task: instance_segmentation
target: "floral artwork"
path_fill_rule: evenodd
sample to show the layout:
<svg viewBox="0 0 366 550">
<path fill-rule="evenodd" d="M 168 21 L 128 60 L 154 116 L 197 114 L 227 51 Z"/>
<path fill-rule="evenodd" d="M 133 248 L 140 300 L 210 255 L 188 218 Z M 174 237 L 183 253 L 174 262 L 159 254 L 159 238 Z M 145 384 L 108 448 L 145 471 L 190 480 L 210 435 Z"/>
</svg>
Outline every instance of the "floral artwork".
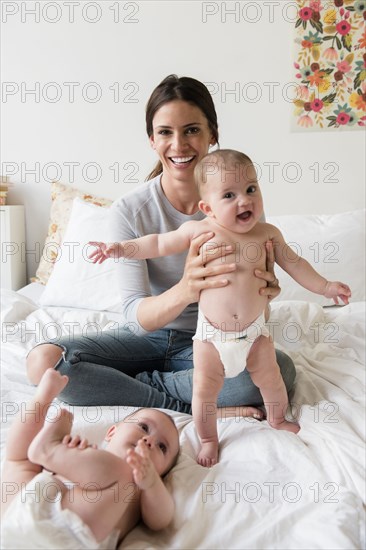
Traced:
<svg viewBox="0 0 366 550">
<path fill-rule="evenodd" d="M 297 0 L 298 14 L 295 26 L 296 60 L 294 64 L 296 75 L 296 96 L 293 101 L 295 109 L 294 113 L 297 129 L 355 129 L 366 124 L 366 0 Z"/>
</svg>

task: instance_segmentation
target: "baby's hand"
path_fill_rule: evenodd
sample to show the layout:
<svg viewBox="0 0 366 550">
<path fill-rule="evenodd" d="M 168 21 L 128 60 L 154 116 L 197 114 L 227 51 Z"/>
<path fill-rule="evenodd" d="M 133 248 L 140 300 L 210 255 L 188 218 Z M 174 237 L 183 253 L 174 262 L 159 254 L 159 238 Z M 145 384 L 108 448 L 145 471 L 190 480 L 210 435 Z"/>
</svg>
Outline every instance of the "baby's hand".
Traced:
<svg viewBox="0 0 366 550">
<path fill-rule="evenodd" d="M 324 296 L 327 298 L 332 298 L 337 305 L 339 304 L 338 297 L 347 305 L 351 296 L 351 292 L 350 288 L 346 285 L 340 282 L 334 281 L 336 282 L 330 282 L 328 281 L 325 288 Z"/>
<path fill-rule="evenodd" d="M 132 469 L 134 481 L 141 490 L 146 490 L 151 488 L 156 483 L 157 479 L 160 479 L 159 475 L 156 470 L 154 465 L 150 458 L 148 448 L 143 439 L 140 439 L 137 444 L 136 449 L 128 449 L 126 461 Z"/>
<path fill-rule="evenodd" d="M 118 258 L 124 256 L 124 246 L 120 243 L 117 242 L 113 243 L 109 243 L 90 241 L 88 244 L 97 248 L 97 249 L 87 256 L 94 261 L 92 263 L 103 263 L 106 259 L 111 258 Z"/>
<path fill-rule="evenodd" d="M 66 445 L 71 448 L 76 448 L 82 450 L 89 448 L 97 449 L 98 448 L 96 444 L 89 444 L 88 440 L 85 438 L 82 439 L 79 435 L 70 436 L 72 435 L 70 434 L 66 435 L 65 435 L 62 441 L 63 444 Z"/>
</svg>

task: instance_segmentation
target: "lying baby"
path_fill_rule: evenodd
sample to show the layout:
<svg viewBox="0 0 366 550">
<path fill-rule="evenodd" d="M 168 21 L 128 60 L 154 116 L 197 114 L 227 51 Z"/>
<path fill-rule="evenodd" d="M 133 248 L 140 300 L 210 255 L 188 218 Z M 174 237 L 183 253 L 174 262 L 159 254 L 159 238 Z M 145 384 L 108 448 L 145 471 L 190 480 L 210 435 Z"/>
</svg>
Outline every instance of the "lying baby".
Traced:
<svg viewBox="0 0 366 550">
<path fill-rule="evenodd" d="M 74 415 L 62 408 L 56 418 L 50 421 L 44 421 L 51 403 L 68 383 L 68 377 L 62 375 L 53 369 L 48 369 L 43 376 L 33 399 L 27 406 L 25 415 L 19 414 L 9 432 L 2 478 L 2 548 L 60 548 L 64 549 L 87 548 L 114 549 L 140 519 L 152 530 L 164 529 L 172 520 L 174 512 L 174 501 L 161 479 L 175 464 L 179 451 L 178 431 L 171 417 L 155 409 L 141 409 L 109 428 L 105 436 L 106 446 L 103 450 L 89 445 L 85 439 L 70 435 Z"/>
</svg>

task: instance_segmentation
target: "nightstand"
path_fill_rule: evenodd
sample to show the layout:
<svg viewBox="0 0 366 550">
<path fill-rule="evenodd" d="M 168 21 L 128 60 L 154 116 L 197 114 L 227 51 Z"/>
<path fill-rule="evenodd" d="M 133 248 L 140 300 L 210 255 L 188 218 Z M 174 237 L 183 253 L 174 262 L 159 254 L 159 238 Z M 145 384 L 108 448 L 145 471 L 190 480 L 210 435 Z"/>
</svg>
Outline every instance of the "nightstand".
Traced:
<svg viewBox="0 0 366 550">
<path fill-rule="evenodd" d="M 26 261 L 25 238 L 25 219 L 24 206 L 20 205 L 0 205 L 0 258 L 0 287 L 11 290 L 17 290 L 26 285 Z"/>
</svg>

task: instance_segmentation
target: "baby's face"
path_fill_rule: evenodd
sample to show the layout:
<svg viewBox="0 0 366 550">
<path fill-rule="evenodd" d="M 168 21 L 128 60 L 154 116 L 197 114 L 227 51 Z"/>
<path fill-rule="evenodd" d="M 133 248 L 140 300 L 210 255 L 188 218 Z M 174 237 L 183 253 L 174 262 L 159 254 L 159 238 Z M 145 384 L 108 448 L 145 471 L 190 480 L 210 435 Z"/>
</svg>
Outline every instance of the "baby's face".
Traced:
<svg viewBox="0 0 366 550">
<path fill-rule="evenodd" d="M 245 165 L 237 163 L 226 170 L 219 170 L 213 174 L 207 175 L 207 181 L 203 189 L 203 199 L 200 203 L 201 208 L 205 214 L 213 218 L 222 226 L 232 231 L 239 233 L 245 233 L 251 230 L 260 219 L 263 213 L 263 201 L 254 166 L 250 164 Z"/>
<path fill-rule="evenodd" d="M 179 438 L 177 429 L 169 417 L 160 411 L 153 409 L 142 409 L 118 424 L 109 429 L 106 437 L 107 445 L 106 450 L 124 459 L 126 458 L 128 449 L 134 449 L 140 439 L 144 440 L 149 450 L 151 459 L 159 475 L 162 475 L 168 471 L 174 462 L 179 450 Z"/>
</svg>

